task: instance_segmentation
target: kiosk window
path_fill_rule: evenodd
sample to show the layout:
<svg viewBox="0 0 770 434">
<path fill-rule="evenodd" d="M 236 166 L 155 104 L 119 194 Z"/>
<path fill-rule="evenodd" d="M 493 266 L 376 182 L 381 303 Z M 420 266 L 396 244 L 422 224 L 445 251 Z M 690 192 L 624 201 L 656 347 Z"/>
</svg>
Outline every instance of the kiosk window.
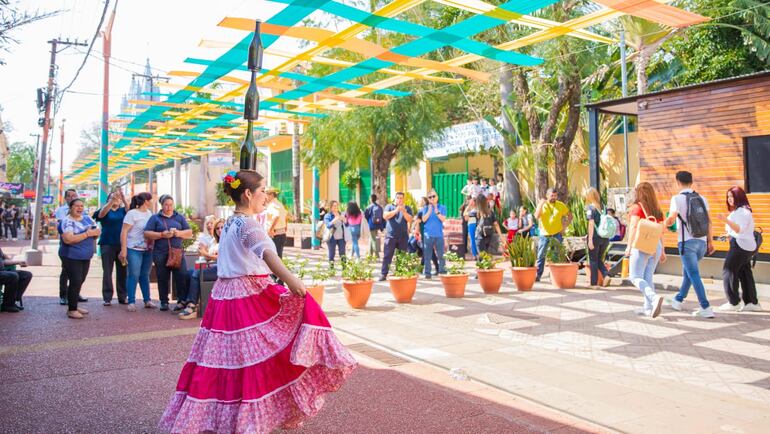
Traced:
<svg viewBox="0 0 770 434">
<path fill-rule="evenodd" d="M 770 193 L 770 170 L 768 170 L 768 162 L 770 162 L 770 136 L 759 136 L 755 137 L 745 138 L 744 156 L 746 187 L 747 193 Z"/>
</svg>

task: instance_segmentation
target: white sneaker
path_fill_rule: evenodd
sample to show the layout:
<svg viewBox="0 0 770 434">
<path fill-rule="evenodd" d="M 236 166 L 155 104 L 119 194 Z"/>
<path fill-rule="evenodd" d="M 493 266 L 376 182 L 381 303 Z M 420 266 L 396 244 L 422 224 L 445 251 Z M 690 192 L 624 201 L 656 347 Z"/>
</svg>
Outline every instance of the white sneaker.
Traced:
<svg viewBox="0 0 770 434">
<path fill-rule="evenodd" d="M 670 300 L 669 305 L 673 310 L 678 311 L 682 311 L 682 308 L 683 302 L 680 302 L 674 298 Z"/>
<path fill-rule="evenodd" d="M 704 318 L 714 318 L 715 316 L 712 307 L 709 307 L 705 309 L 702 308 L 697 310 L 692 313 L 692 316 Z"/>
<path fill-rule="evenodd" d="M 650 310 L 646 310 L 642 308 L 636 308 L 635 310 L 634 308 L 634 313 L 639 316 L 643 316 L 648 317 L 651 315 L 651 311 Z"/>
<path fill-rule="evenodd" d="M 756 303 L 757 304 L 748 304 L 744 305 L 741 309 L 742 312 L 762 312 L 763 310 L 760 304 Z"/>
<path fill-rule="evenodd" d="M 132 303 L 127 306 L 127 311 L 132 312 L 136 312 L 137 310 L 136 305 Z"/>
<path fill-rule="evenodd" d="M 656 295 L 653 300 L 652 305 L 651 317 L 654 318 L 658 317 L 660 315 L 662 304 L 664 300 L 663 296 L 657 295 Z"/>
<path fill-rule="evenodd" d="M 741 302 L 735 305 L 733 305 L 728 302 L 727 302 L 718 307 L 717 310 L 723 312 L 737 312 L 741 310 L 742 308 Z"/>
</svg>

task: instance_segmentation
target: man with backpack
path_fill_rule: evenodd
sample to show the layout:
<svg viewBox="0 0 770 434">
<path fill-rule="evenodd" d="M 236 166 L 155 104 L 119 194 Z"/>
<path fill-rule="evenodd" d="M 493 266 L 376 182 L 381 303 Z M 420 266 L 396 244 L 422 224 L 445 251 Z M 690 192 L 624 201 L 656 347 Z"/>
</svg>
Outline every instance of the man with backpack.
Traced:
<svg viewBox="0 0 770 434">
<path fill-rule="evenodd" d="M 11 204 L 8 204 L 2 214 L 2 218 L 4 229 L 4 235 L 7 240 L 11 240 L 16 239 L 17 235 L 14 220 L 14 212 Z"/>
<path fill-rule="evenodd" d="M 369 246 L 369 255 L 372 255 L 379 260 L 380 246 L 380 233 L 385 227 L 384 210 L 377 202 L 377 196 L 373 193 L 370 197 L 371 203 L 364 211 L 364 216 L 366 219 L 370 231 Z"/>
<path fill-rule="evenodd" d="M 694 317 L 713 318 L 714 314 L 706 295 L 705 288 L 700 275 L 699 263 L 705 255 L 710 255 L 714 250 L 712 240 L 712 227 L 708 212 L 709 208 L 706 199 L 692 189 L 693 179 L 692 174 L 687 171 L 679 171 L 676 175 L 676 183 L 680 193 L 672 197 L 668 216 L 665 222 L 666 227 L 677 223 L 678 249 L 681 257 L 683 281 L 678 294 L 671 300 L 670 305 L 674 310 L 680 311 L 691 286 L 694 288 L 701 308 L 692 313 Z"/>
</svg>

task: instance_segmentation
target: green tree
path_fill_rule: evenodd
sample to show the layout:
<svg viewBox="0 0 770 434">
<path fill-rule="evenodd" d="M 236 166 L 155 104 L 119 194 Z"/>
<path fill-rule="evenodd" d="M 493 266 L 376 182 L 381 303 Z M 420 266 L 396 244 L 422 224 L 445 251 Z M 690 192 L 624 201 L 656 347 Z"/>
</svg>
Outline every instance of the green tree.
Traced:
<svg viewBox="0 0 770 434">
<path fill-rule="evenodd" d="M 24 142 L 14 142 L 9 148 L 10 153 L 7 165 L 7 178 L 9 182 L 30 184 L 34 182 L 33 175 L 33 171 L 34 163 L 36 158 L 35 153 L 35 146 Z"/>
</svg>

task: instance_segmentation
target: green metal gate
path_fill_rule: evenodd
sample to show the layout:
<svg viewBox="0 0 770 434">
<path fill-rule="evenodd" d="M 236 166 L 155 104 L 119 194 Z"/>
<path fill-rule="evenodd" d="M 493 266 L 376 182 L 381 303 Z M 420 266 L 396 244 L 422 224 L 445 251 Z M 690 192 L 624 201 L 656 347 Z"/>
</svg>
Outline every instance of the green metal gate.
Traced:
<svg viewBox="0 0 770 434">
<path fill-rule="evenodd" d="M 462 172 L 458 173 L 454 173 L 432 174 L 432 185 L 438 194 L 440 202 L 446 206 L 448 217 L 459 217 L 459 209 L 463 202 L 463 197 L 461 193 L 462 188 L 467 184 L 468 172 Z"/>
<path fill-rule="evenodd" d="M 270 186 L 279 190 L 279 199 L 288 209 L 292 209 L 294 201 L 292 177 L 292 149 L 276 152 L 271 154 L 271 171 Z"/>
</svg>

